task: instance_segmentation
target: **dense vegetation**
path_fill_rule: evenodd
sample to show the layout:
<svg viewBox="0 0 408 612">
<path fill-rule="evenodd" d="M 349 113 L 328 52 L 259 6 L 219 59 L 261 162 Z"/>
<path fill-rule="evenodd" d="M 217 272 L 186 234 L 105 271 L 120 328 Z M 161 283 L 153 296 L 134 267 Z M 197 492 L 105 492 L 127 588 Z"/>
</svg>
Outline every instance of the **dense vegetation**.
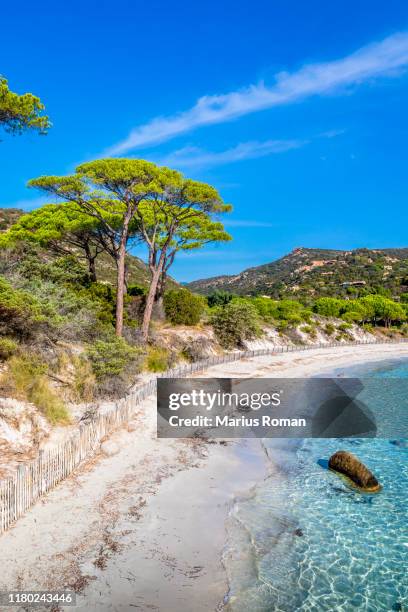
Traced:
<svg viewBox="0 0 408 612">
<path fill-rule="evenodd" d="M 208 296 L 208 304 L 213 306 L 210 310 L 210 320 L 220 344 L 226 348 L 238 348 L 244 345 L 245 340 L 252 339 L 259 335 L 262 324 L 270 325 L 286 335 L 296 328 L 314 338 L 319 327 L 327 335 L 333 335 L 336 340 L 347 339 L 349 330 L 353 323 L 362 325 L 365 329 L 371 331 L 375 329 L 406 335 L 408 334 L 408 294 L 402 294 L 400 303 L 377 294 L 349 300 L 327 297 L 318 298 L 309 307 L 296 300 L 275 300 L 260 296 L 245 298 L 224 293 L 216 292 Z M 336 319 L 336 325 L 329 319 Z"/>
<path fill-rule="evenodd" d="M 172 324 L 197 325 L 199 322 L 204 312 L 206 303 L 203 297 L 192 293 L 185 289 L 180 290 L 171 290 L 167 292 L 164 297 L 164 305 L 166 317 Z"/>
<path fill-rule="evenodd" d="M 316 313 L 326 316 L 339 317 L 351 322 L 376 325 L 381 324 L 388 328 L 394 323 L 398 324 L 407 319 L 408 309 L 408 305 L 405 301 L 398 303 L 386 297 L 377 294 L 375 295 L 369 295 L 361 298 L 348 300 L 341 300 L 334 298 L 318 298 L 314 304 L 313 308 Z"/>
<path fill-rule="evenodd" d="M 251 340 L 261 334 L 260 319 L 254 305 L 248 301 L 242 300 L 234 300 L 223 306 L 216 307 L 211 317 L 211 322 L 216 336 L 223 347 L 228 349 L 239 348 L 243 348 L 245 340 Z"/>
<path fill-rule="evenodd" d="M 51 382 L 56 381 L 62 385 L 62 393 L 68 401 L 88 401 L 97 396 L 115 396 L 123 394 L 139 369 L 143 358 L 141 349 L 130 345 L 123 338 L 117 338 L 114 333 L 114 313 L 115 291 L 110 285 L 100 282 L 92 282 L 86 268 L 73 256 L 53 258 L 48 261 L 41 259 L 35 248 L 20 245 L 13 250 L 3 251 L 0 260 L 0 359 L 8 361 L 8 370 L 0 381 L 5 393 L 21 397 L 38 404 L 51 419 L 61 420 L 61 403 L 44 408 L 54 394 Z M 35 390 L 35 385 L 41 385 L 41 395 Z M 12 372 L 19 372 L 20 379 Z"/>
<path fill-rule="evenodd" d="M 187 286 L 190 290 L 207 295 L 216 291 L 225 291 L 241 295 L 266 295 L 275 299 L 296 299 L 310 305 L 317 297 L 326 296 L 345 298 L 376 294 L 397 298 L 400 294 L 408 291 L 408 249 L 359 249 L 352 251 L 341 251 L 318 249 L 297 248 L 288 255 L 271 263 L 249 269 L 237 275 L 217 277 L 195 281 Z"/>
</svg>

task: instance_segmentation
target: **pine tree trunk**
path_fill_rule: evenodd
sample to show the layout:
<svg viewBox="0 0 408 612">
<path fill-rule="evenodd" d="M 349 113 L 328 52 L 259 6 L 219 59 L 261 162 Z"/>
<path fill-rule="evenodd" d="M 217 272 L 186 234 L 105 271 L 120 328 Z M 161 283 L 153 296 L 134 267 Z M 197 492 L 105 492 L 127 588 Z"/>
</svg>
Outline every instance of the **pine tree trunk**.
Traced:
<svg viewBox="0 0 408 612">
<path fill-rule="evenodd" d="M 96 267 L 95 262 L 95 258 L 93 258 L 91 257 L 88 262 L 89 266 L 89 271 L 90 277 L 92 282 L 97 282 Z"/>
<path fill-rule="evenodd" d="M 150 286 L 146 301 L 142 325 L 142 335 L 144 342 L 147 342 L 150 322 L 157 289 L 159 281 L 161 274 L 162 266 L 162 262 L 160 262 L 158 268 L 153 272 Z"/>
<path fill-rule="evenodd" d="M 119 248 L 117 267 L 117 285 L 116 308 L 116 323 L 115 332 L 118 337 L 122 336 L 123 330 L 124 302 L 125 280 L 125 267 L 126 245 L 126 239 L 123 235 L 121 241 Z"/>
<path fill-rule="evenodd" d="M 158 302 L 163 300 L 167 277 L 167 274 L 163 271 L 160 276 L 160 278 L 157 287 L 155 299 Z"/>
<path fill-rule="evenodd" d="M 163 297 L 161 297 L 157 298 L 157 293 L 153 304 L 152 314 L 151 318 L 157 321 L 165 321 L 165 314 L 164 301 Z"/>
<path fill-rule="evenodd" d="M 88 263 L 88 269 L 91 281 L 93 282 L 97 282 L 96 269 L 95 261 L 96 259 L 96 255 L 93 256 L 90 248 L 88 244 L 85 244 L 85 245 L 84 249 L 86 258 Z"/>
</svg>

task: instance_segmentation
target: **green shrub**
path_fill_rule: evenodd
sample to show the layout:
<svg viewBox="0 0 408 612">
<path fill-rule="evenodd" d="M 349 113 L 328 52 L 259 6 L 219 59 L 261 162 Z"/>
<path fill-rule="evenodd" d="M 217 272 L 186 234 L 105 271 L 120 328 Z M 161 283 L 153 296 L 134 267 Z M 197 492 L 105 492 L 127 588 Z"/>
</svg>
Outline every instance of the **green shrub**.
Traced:
<svg viewBox="0 0 408 612">
<path fill-rule="evenodd" d="M 5 279 L 0 277 L 0 332 L 15 334 L 21 336 L 27 336 L 31 334 L 35 325 L 45 320 L 39 301 L 32 297 L 28 292 L 13 288 L 9 282 Z"/>
<path fill-rule="evenodd" d="M 267 322 L 281 322 L 284 327 L 293 326 L 305 321 L 309 321 L 310 319 L 311 313 L 304 305 L 297 301 L 290 299 L 278 300 L 273 300 L 269 298 L 261 297 L 257 297 L 246 300 L 254 305 L 260 317 Z"/>
<path fill-rule="evenodd" d="M 204 338 L 200 338 L 196 340 L 190 339 L 186 342 L 181 351 L 181 357 L 192 363 L 205 359 L 211 352 L 212 347 L 209 339 Z"/>
<path fill-rule="evenodd" d="M 97 380 L 102 380 L 108 377 L 121 375 L 127 366 L 134 362 L 140 354 L 140 350 L 127 344 L 123 338 L 117 337 L 103 340 L 98 340 L 88 347 L 86 354 L 92 365 L 93 371 Z"/>
<path fill-rule="evenodd" d="M 350 310 L 342 314 L 341 318 L 345 321 L 352 323 L 350 322 L 360 323 L 362 320 L 361 316 L 361 312 L 355 311 Z"/>
<path fill-rule="evenodd" d="M 198 324 L 205 309 L 205 301 L 203 297 L 192 293 L 184 288 L 180 290 L 171 290 L 165 293 L 164 298 L 164 305 L 166 317 L 171 323 L 175 324 L 194 325 Z"/>
<path fill-rule="evenodd" d="M 341 312 L 341 318 L 348 322 L 352 322 L 361 323 L 369 319 L 373 316 L 373 310 L 368 304 L 364 302 L 364 299 L 357 299 L 353 300 L 344 300 L 343 306 Z"/>
<path fill-rule="evenodd" d="M 59 287 L 58 296 L 54 296 L 55 285 L 49 282 L 45 282 L 38 279 L 33 279 L 24 283 L 23 288 L 14 288 L 8 281 L 0 278 L 0 333 L 4 333 L 17 336 L 22 339 L 36 336 L 39 332 L 47 330 L 47 335 L 52 336 L 52 331 L 64 320 L 58 311 L 62 306 L 61 294 L 67 291 L 63 286 Z M 76 319 L 79 311 L 77 307 L 73 309 Z"/>
<path fill-rule="evenodd" d="M 104 328 L 111 328 L 114 322 L 115 302 L 115 290 L 110 284 L 99 282 L 91 283 L 84 274 L 83 266 L 70 257 L 62 258 L 50 263 L 45 263 L 34 256 L 24 259 L 19 271 L 18 281 L 21 288 L 13 292 L 24 293 L 24 301 L 29 305 L 26 295 L 30 297 L 42 319 L 41 327 L 33 325 L 32 320 L 27 321 L 31 336 L 38 328 L 46 332 L 48 337 L 55 340 L 62 339 L 72 341 L 90 341 L 94 338 L 100 336 Z"/>
<path fill-rule="evenodd" d="M 259 297 L 255 297 L 250 300 L 250 303 L 254 305 L 259 315 L 264 321 L 269 322 L 275 319 L 279 319 L 279 315 L 277 307 L 278 302 L 269 298 Z"/>
<path fill-rule="evenodd" d="M 281 300 L 276 303 L 276 313 L 275 317 L 279 320 L 283 320 L 287 321 L 291 325 L 295 325 L 301 322 L 310 320 L 311 313 L 301 303 L 294 300 Z"/>
<path fill-rule="evenodd" d="M 81 286 L 76 287 L 68 285 L 59 284 L 37 278 L 26 282 L 25 287 L 38 302 L 41 306 L 42 314 L 47 319 L 43 326 L 47 328 L 47 335 L 56 340 L 61 339 L 71 341 L 91 341 L 95 338 L 100 337 L 104 329 L 112 329 L 113 320 L 114 300 L 112 296 L 112 288 L 102 283 L 95 283 L 86 288 Z"/>
<path fill-rule="evenodd" d="M 145 365 L 147 370 L 151 372 L 162 372 L 168 369 L 169 365 L 169 353 L 167 349 L 161 347 L 157 347 L 149 346 L 146 358 Z"/>
<path fill-rule="evenodd" d="M 209 307 L 222 306 L 228 304 L 232 300 L 234 296 L 230 293 L 225 291 L 220 290 L 216 290 L 207 296 L 207 302 Z"/>
<path fill-rule="evenodd" d="M 311 338 L 315 338 L 317 337 L 317 333 L 315 327 L 311 325 L 304 325 L 299 328 L 301 332 L 307 333 Z"/>
<path fill-rule="evenodd" d="M 400 323 L 407 319 L 407 315 L 403 303 L 398 303 L 387 297 L 387 291 L 386 295 L 374 294 L 364 296 L 356 299 L 344 300 L 328 297 L 323 297 L 316 300 L 313 309 L 316 313 L 326 316 L 340 317 L 347 322 L 353 322 L 361 324 L 369 322 L 375 325 L 382 323 L 385 327 L 389 327 L 394 323 Z"/>
<path fill-rule="evenodd" d="M 146 295 L 146 287 L 144 287 L 138 284 L 129 284 L 127 288 L 127 294 L 130 296 L 141 296 Z"/>
<path fill-rule="evenodd" d="M 218 307 L 211 317 L 211 322 L 216 336 L 221 345 L 227 349 L 243 346 L 245 340 L 249 340 L 260 335 L 261 331 L 258 314 L 254 305 L 244 301 L 233 301 L 223 307 Z"/>
<path fill-rule="evenodd" d="M 100 282 L 94 282 L 87 287 L 82 289 L 77 295 L 77 298 L 82 300 L 81 307 L 94 311 L 98 320 L 104 324 L 114 325 L 116 302 L 116 289 L 109 284 Z"/>
<path fill-rule="evenodd" d="M 331 323 L 327 323 L 324 328 L 325 333 L 330 336 L 334 333 L 336 329 L 335 326 Z"/>
<path fill-rule="evenodd" d="M 38 254 L 34 254 L 25 257 L 19 269 L 20 274 L 31 280 L 36 278 L 61 284 L 72 284 L 76 286 L 81 285 L 86 286 L 90 283 L 88 271 L 75 255 L 66 255 L 48 262 L 41 259 Z"/>
<path fill-rule="evenodd" d="M 347 331 L 352 328 L 352 325 L 349 323 L 342 323 L 338 326 L 338 330 L 341 331 Z"/>
<path fill-rule="evenodd" d="M 0 338 L 0 360 L 4 360 L 9 358 L 14 354 L 18 347 L 18 343 L 11 338 L 6 337 L 4 338 Z"/>
<path fill-rule="evenodd" d="M 313 311 L 318 314 L 322 316 L 339 317 L 341 312 L 344 305 L 344 300 L 339 299 L 330 297 L 321 297 L 316 300 L 313 306 Z"/>
</svg>

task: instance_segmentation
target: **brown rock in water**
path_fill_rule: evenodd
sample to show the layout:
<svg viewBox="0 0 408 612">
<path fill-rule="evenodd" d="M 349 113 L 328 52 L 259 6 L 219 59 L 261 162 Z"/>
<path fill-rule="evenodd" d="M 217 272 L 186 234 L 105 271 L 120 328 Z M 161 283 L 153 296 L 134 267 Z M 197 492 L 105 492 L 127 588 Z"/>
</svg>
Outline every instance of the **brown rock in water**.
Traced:
<svg viewBox="0 0 408 612">
<path fill-rule="evenodd" d="M 351 453 L 347 451 L 338 451 L 329 458 L 329 468 L 335 471 L 345 475 L 353 481 L 358 487 L 367 492 L 376 492 L 380 490 L 381 486 L 374 475 L 371 472 L 360 460 Z"/>
</svg>

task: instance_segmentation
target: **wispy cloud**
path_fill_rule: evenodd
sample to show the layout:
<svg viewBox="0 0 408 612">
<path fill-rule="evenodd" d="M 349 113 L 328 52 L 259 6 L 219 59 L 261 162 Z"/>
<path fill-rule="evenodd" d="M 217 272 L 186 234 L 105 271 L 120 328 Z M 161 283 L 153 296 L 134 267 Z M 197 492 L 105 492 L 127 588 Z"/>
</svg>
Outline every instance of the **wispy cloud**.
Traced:
<svg viewBox="0 0 408 612">
<path fill-rule="evenodd" d="M 280 153 L 299 148 L 307 144 L 308 140 L 269 140 L 265 141 L 253 141 L 241 143 L 236 146 L 226 150 L 217 152 L 209 152 L 197 147 L 184 147 L 156 161 L 161 164 L 182 168 L 203 167 L 218 165 L 262 157 L 276 153 Z"/>
<path fill-rule="evenodd" d="M 319 137 L 331 139 L 341 135 L 345 133 L 347 131 L 344 129 L 333 129 L 321 133 L 317 136 Z"/>
<path fill-rule="evenodd" d="M 276 74 L 274 84 L 269 87 L 262 83 L 222 95 L 202 96 L 191 109 L 172 116 L 155 118 L 151 121 L 132 130 L 128 137 L 108 149 L 105 155 L 120 155 L 137 148 L 156 144 L 170 139 L 202 126 L 225 122 L 244 115 L 272 107 L 291 103 L 307 97 L 332 93 L 339 89 L 360 84 L 383 76 L 396 77 L 408 64 L 408 32 L 401 32 L 359 49 L 352 54 L 334 61 L 306 65 L 293 73 L 283 72 Z"/>
</svg>

